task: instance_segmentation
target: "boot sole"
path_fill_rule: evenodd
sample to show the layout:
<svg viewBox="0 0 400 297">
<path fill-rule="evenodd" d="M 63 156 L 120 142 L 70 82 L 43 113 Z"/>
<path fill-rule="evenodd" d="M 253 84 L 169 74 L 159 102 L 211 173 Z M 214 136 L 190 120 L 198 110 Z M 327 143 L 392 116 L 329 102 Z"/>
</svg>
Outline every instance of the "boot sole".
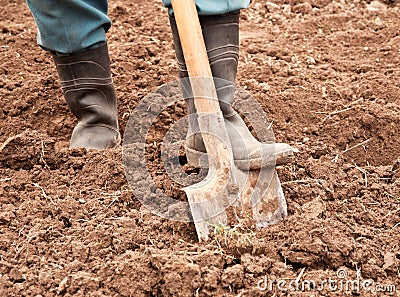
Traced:
<svg viewBox="0 0 400 297">
<path fill-rule="evenodd" d="M 247 171 L 252 170 L 256 170 L 265 167 L 271 167 L 288 164 L 294 160 L 294 150 L 289 150 L 287 151 L 280 152 L 277 154 L 266 157 L 254 158 L 247 160 L 234 160 L 236 166 L 241 170 Z M 187 161 L 189 165 L 198 168 L 208 168 L 208 158 L 206 153 L 189 148 L 185 144 L 185 149 Z"/>
</svg>

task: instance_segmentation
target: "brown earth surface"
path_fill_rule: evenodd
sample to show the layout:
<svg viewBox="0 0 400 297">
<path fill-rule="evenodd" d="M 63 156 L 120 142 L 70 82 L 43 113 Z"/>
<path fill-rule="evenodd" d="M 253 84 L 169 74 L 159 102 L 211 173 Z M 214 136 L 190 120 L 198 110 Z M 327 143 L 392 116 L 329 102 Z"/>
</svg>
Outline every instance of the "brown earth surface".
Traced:
<svg viewBox="0 0 400 297">
<path fill-rule="evenodd" d="M 152 214 L 134 198 L 125 178 L 121 148 L 103 151 L 68 150 L 68 141 L 75 122 L 62 96 L 55 68 L 49 55 L 36 45 L 34 21 L 23 0 L 0 0 L 0 250 L 0 296 L 334 296 L 400 295 L 400 253 L 400 3 L 396 1 L 373 2 L 361 0 L 295 0 L 255 1 L 242 14 L 240 63 L 237 84 L 251 93 L 263 107 L 273 125 L 277 141 L 289 143 L 300 150 L 294 163 L 278 169 L 288 204 L 289 217 L 278 224 L 258 231 L 239 227 L 216 234 L 208 243 L 198 243 L 193 224 L 172 222 Z M 161 85 L 178 78 L 167 14 L 159 1 L 110 0 L 110 15 L 114 25 L 108 34 L 113 75 L 119 101 L 118 105 L 121 133 L 125 129 L 130 113 L 144 96 Z M 268 280 L 309 280 L 317 285 L 329 279 L 371 281 L 372 292 L 327 287 L 285 292 L 275 284 L 262 288 Z M 158 170 L 157 156 L 162 136 L 156 133 L 147 146 L 149 168 Z M 157 182 L 169 195 L 182 198 L 182 193 L 160 175 Z M 167 109 L 161 122 L 168 123 L 184 114 L 182 106 Z M 385 285 L 397 286 L 397 292 L 377 293 Z"/>
</svg>

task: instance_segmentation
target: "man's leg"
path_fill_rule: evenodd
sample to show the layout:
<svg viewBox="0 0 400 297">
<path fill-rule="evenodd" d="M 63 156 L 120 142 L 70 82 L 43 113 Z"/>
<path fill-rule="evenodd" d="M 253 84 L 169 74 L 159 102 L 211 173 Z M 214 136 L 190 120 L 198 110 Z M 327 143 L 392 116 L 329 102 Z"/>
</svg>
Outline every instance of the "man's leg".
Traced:
<svg viewBox="0 0 400 297">
<path fill-rule="evenodd" d="M 72 112 L 79 121 L 73 132 L 69 147 L 84 147 L 88 149 L 101 149 L 114 147 L 119 144 L 120 140 L 117 117 L 116 96 L 111 76 L 110 65 L 105 33 L 110 28 L 111 23 L 107 15 L 107 0 L 26 0 L 33 14 L 38 28 L 38 44 L 43 48 L 51 52 L 60 78 L 64 96 Z"/>
</svg>

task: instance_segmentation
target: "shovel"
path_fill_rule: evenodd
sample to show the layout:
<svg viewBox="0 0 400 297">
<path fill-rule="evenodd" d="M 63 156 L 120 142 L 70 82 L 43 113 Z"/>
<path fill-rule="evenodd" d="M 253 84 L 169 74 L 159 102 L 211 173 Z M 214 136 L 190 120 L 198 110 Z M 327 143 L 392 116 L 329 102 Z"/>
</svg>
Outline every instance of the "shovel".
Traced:
<svg viewBox="0 0 400 297">
<path fill-rule="evenodd" d="M 183 188 L 187 196 L 198 237 L 200 241 L 207 240 L 211 229 L 219 226 L 224 227 L 235 222 L 239 225 L 244 218 L 252 217 L 257 228 L 264 227 L 278 222 L 287 216 L 287 210 L 286 201 L 274 165 L 256 170 L 245 171 L 237 168 L 234 164 L 232 150 L 224 121 L 223 115 L 220 108 L 199 20 L 194 0 L 171 0 L 172 4 L 191 85 L 199 125 L 208 156 L 208 172 L 206 178 L 199 183 Z"/>
</svg>

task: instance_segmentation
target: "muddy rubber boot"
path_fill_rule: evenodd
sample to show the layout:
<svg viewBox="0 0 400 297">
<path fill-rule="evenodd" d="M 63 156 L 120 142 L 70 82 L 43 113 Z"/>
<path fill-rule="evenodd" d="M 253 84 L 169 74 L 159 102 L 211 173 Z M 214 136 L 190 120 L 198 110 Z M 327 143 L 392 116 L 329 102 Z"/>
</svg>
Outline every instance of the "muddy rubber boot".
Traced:
<svg viewBox="0 0 400 297">
<path fill-rule="evenodd" d="M 264 166 L 269 166 L 285 164 L 291 160 L 293 156 L 293 149 L 287 144 L 281 143 L 267 144 L 259 142 L 251 133 L 243 120 L 237 112 L 231 106 L 235 89 L 234 85 L 236 76 L 239 54 L 239 13 L 231 13 L 231 14 L 216 16 L 200 16 L 200 21 L 210 64 L 215 83 L 217 94 L 224 117 L 227 130 L 232 146 L 234 160 L 237 167 L 243 170 L 252 170 L 259 169 Z M 188 81 L 183 79 L 182 88 L 183 94 L 185 98 L 189 115 L 189 128 L 185 147 L 187 159 L 189 164 L 197 167 L 204 166 L 200 162 L 202 156 L 206 152 L 197 121 L 195 108 Z M 175 19 L 170 16 L 170 22 L 172 30 L 180 78 L 188 77 L 188 75 L 177 29 Z"/>
<path fill-rule="evenodd" d="M 71 111 L 77 119 L 78 123 L 73 131 L 70 142 L 70 148 L 83 147 L 87 149 L 101 149 L 112 148 L 116 146 L 120 143 L 121 139 L 118 127 L 116 99 L 116 96 L 111 76 L 109 54 L 108 55 L 107 43 L 103 46 L 83 52 L 61 57 L 53 55 L 61 83 L 65 99 Z"/>
</svg>

